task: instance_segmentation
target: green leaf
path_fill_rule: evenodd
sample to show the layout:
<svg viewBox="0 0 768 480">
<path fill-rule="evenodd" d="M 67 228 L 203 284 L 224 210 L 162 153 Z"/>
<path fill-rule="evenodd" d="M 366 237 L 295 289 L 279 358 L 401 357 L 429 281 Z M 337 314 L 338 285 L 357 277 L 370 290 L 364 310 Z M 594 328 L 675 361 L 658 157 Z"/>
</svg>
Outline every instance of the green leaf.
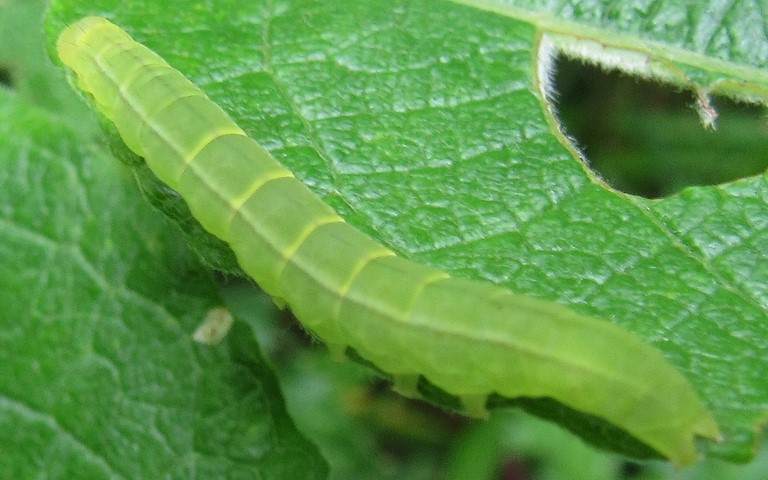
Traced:
<svg viewBox="0 0 768 480">
<path fill-rule="evenodd" d="M 714 91 L 763 102 L 768 78 L 763 71 L 768 43 L 761 33 L 766 21 L 747 8 L 732 9 L 713 17 L 702 2 L 654 2 L 656 10 L 645 12 L 641 2 L 560 2 L 555 10 L 537 2 L 481 3 L 488 11 L 441 1 L 219 1 L 191 5 L 181 0 L 124 2 L 61 0 L 52 3 L 48 29 L 54 39 L 63 26 L 87 14 L 106 15 L 195 81 L 247 131 L 356 226 L 409 257 L 464 277 L 487 279 L 523 293 L 554 300 L 621 325 L 658 347 L 692 382 L 720 421 L 725 435 L 723 443 L 703 446 L 709 453 L 733 460 L 749 460 L 768 410 L 766 299 L 768 271 L 760 262 L 768 244 L 764 175 L 721 186 L 690 188 L 672 198 L 652 201 L 615 192 L 593 175 L 559 129 L 545 94 L 552 52 L 561 49 L 689 89 L 703 97 Z M 589 428 L 581 433 L 594 442 L 601 434 Z M 540 414 L 571 418 L 547 408 Z"/>
<path fill-rule="evenodd" d="M 148 207 L 125 170 L 103 151 L 93 120 L 73 96 L 63 102 L 41 101 L 50 111 L 33 105 L 36 90 L 22 73 L 16 82 L 22 94 L 0 87 L 0 417 L 0 478 L 216 478 L 226 472 L 230 478 L 323 478 L 327 468 L 314 447 L 297 432 L 286 412 L 276 381 L 260 354 L 249 326 L 239 321 L 225 341 L 214 348 L 193 342 L 192 334 L 209 309 L 222 303 L 211 275 L 179 238 L 178 229 Z M 13 71 L 44 71 L 44 80 L 65 93 L 61 75 L 45 58 L 42 35 L 29 36 L 31 56 L 17 59 Z M 27 0 L 0 8 L 0 24 L 7 18 L 18 21 L 17 8 L 29 8 Z M 37 4 L 37 15 L 28 17 L 27 30 L 41 29 L 41 4 Z M 76 108 L 55 113 L 51 110 L 65 103 Z M 275 309 L 258 312 L 263 316 L 273 315 Z"/>
</svg>

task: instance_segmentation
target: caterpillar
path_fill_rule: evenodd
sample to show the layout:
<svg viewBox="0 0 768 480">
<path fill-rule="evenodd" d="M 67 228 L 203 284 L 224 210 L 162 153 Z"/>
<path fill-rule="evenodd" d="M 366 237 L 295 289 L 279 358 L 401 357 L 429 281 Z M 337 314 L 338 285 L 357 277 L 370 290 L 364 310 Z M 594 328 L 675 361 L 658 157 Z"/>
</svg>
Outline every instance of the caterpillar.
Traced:
<svg viewBox="0 0 768 480">
<path fill-rule="evenodd" d="M 229 118 L 227 114 L 179 72 L 112 22 L 100 17 L 87 17 L 65 28 L 57 40 L 58 57 L 73 73 L 78 87 L 90 96 L 99 110 L 115 126 L 126 146 L 143 159 L 158 178 L 179 193 L 204 228 L 229 244 L 243 270 L 278 303 L 286 303 L 304 326 L 334 350 L 350 348 L 391 376 L 402 389 L 411 390 L 420 376 L 463 401 L 467 409 L 482 413 L 487 397 L 494 393 L 507 397 L 549 397 L 577 410 L 603 418 L 680 465 L 696 461 L 695 435 L 718 439 L 718 425 L 686 379 L 658 351 L 629 332 L 606 321 L 582 315 L 554 303 L 516 294 L 487 282 L 459 278 L 402 257 L 351 226 Z"/>
</svg>

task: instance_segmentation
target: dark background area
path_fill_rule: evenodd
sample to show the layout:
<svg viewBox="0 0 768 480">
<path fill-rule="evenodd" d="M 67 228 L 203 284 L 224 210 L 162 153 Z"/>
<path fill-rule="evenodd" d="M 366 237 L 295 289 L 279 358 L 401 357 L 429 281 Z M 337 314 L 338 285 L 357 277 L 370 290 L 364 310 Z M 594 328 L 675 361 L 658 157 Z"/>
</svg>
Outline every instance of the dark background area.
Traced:
<svg viewBox="0 0 768 480">
<path fill-rule="evenodd" d="M 614 71 L 610 72 L 573 60 L 560 57 L 556 77 L 558 112 L 566 130 L 585 154 L 591 168 L 613 187 L 624 192 L 649 198 L 659 198 L 671 195 L 688 186 L 697 185 L 715 185 L 762 173 L 768 166 L 768 120 L 763 106 L 738 103 L 723 97 L 712 97 L 712 103 L 719 114 L 714 129 L 704 128 L 696 111 L 694 91 L 677 90 L 671 86 L 626 76 Z"/>
</svg>

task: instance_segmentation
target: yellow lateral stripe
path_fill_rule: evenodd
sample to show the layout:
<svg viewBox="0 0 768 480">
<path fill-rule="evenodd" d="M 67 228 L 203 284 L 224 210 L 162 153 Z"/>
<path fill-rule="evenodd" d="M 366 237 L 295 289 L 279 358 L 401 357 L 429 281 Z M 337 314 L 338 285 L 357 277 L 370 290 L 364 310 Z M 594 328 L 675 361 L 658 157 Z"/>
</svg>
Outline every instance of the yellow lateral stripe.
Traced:
<svg viewBox="0 0 768 480">
<path fill-rule="evenodd" d="M 372 250 L 358 261 L 350 273 L 350 276 L 338 290 L 338 297 L 334 309 L 332 318 L 336 319 L 338 318 L 342 302 L 346 297 L 354 281 L 357 277 L 365 268 L 369 263 L 376 259 L 397 255 L 395 253 L 383 246 L 379 246 L 379 248 Z"/>
<path fill-rule="evenodd" d="M 413 310 L 420 295 L 426 287 L 433 283 L 443 280 L 451 278 L 450 274 L 440 271 L 435 271 L 435 272 L 425 277 L 414 290 L 411 298 L 405 310 L 404 309 L 403 323 L 409 323 L 409 320 L 412 316 Z"/>
<path fill-rule="evenodd" d="M 294 175 L 286 169 L 278 166 L 275 170 L 265 173 L 255 180 L 247 191 L 229 201 L 229 206 L 234 216 L 249 199 L 261 188 L 268 183 L 275 180 L 287 178 L 294 178 Z"/>
<path fill-rule="evenodd" d="M 215 127 L 203 137 L 199 141 L 187 156 L 182 155 L 182 160 L 185 166 L 185 169 L 193 162 L 195 157 L 206 147 L 211 143 L 217 139 L 224 136 L 231 135 L 247 136 L 234 122 L 228 122 L 228 124 Z"/>
<path fill-rule="evenodd" d="M 287 265 L 290 264 L 296 253 L 307 238 L 321 226 L 333 223 L 343 223 L 344 221 L 341 217 L 335 214 L 331 214 L 324 216 L 320 216 L 310 223 L 305 226 L 294 242 L 281 252 L 281 254 L 285 261 L 276 273 L 275 278 L 280 279 Z"/>
</svg>

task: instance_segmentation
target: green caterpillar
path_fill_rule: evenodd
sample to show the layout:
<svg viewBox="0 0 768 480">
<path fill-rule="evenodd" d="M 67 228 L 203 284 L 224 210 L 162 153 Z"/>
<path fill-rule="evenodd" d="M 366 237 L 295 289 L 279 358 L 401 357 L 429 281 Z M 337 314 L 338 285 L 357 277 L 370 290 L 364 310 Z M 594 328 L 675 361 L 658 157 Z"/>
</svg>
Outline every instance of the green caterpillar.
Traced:
<svg viewBox="0 0 768 480">
<path fill-rule="evenodd" d="M 694 436 L 719 438 L 718 425 L 684 377 L 655 349 L 614 324 L 577 314 L 557 304 L 519 295 L 485 282 L 454 278 L 441 271 L 404 259 L 349 225 L 244 132 L 226 114 L 185 77 L 114 24 L 100 17 L 87 17 L 63 30 L 56 44 L 60 60 L 75 72 L 79 88 L 90 94 L 103 115 L 114 123 L 127 147 L 145 159 L 151 170 L 184 198 L 194 216 L 211 233 L 229 243 L 244 271 L 278 302 L 285 302 L 304 326 L 334 349 L 352 348 L 403 385 L 414 385 L 418 376 L 463 399 L 468 407 L 484 408 L 487 396 L 495 392 L 506 397 L 550 397 L 577 410 L 604 418 L 676 462 L 684 465 L 696 459 Z"/>
</svg>

